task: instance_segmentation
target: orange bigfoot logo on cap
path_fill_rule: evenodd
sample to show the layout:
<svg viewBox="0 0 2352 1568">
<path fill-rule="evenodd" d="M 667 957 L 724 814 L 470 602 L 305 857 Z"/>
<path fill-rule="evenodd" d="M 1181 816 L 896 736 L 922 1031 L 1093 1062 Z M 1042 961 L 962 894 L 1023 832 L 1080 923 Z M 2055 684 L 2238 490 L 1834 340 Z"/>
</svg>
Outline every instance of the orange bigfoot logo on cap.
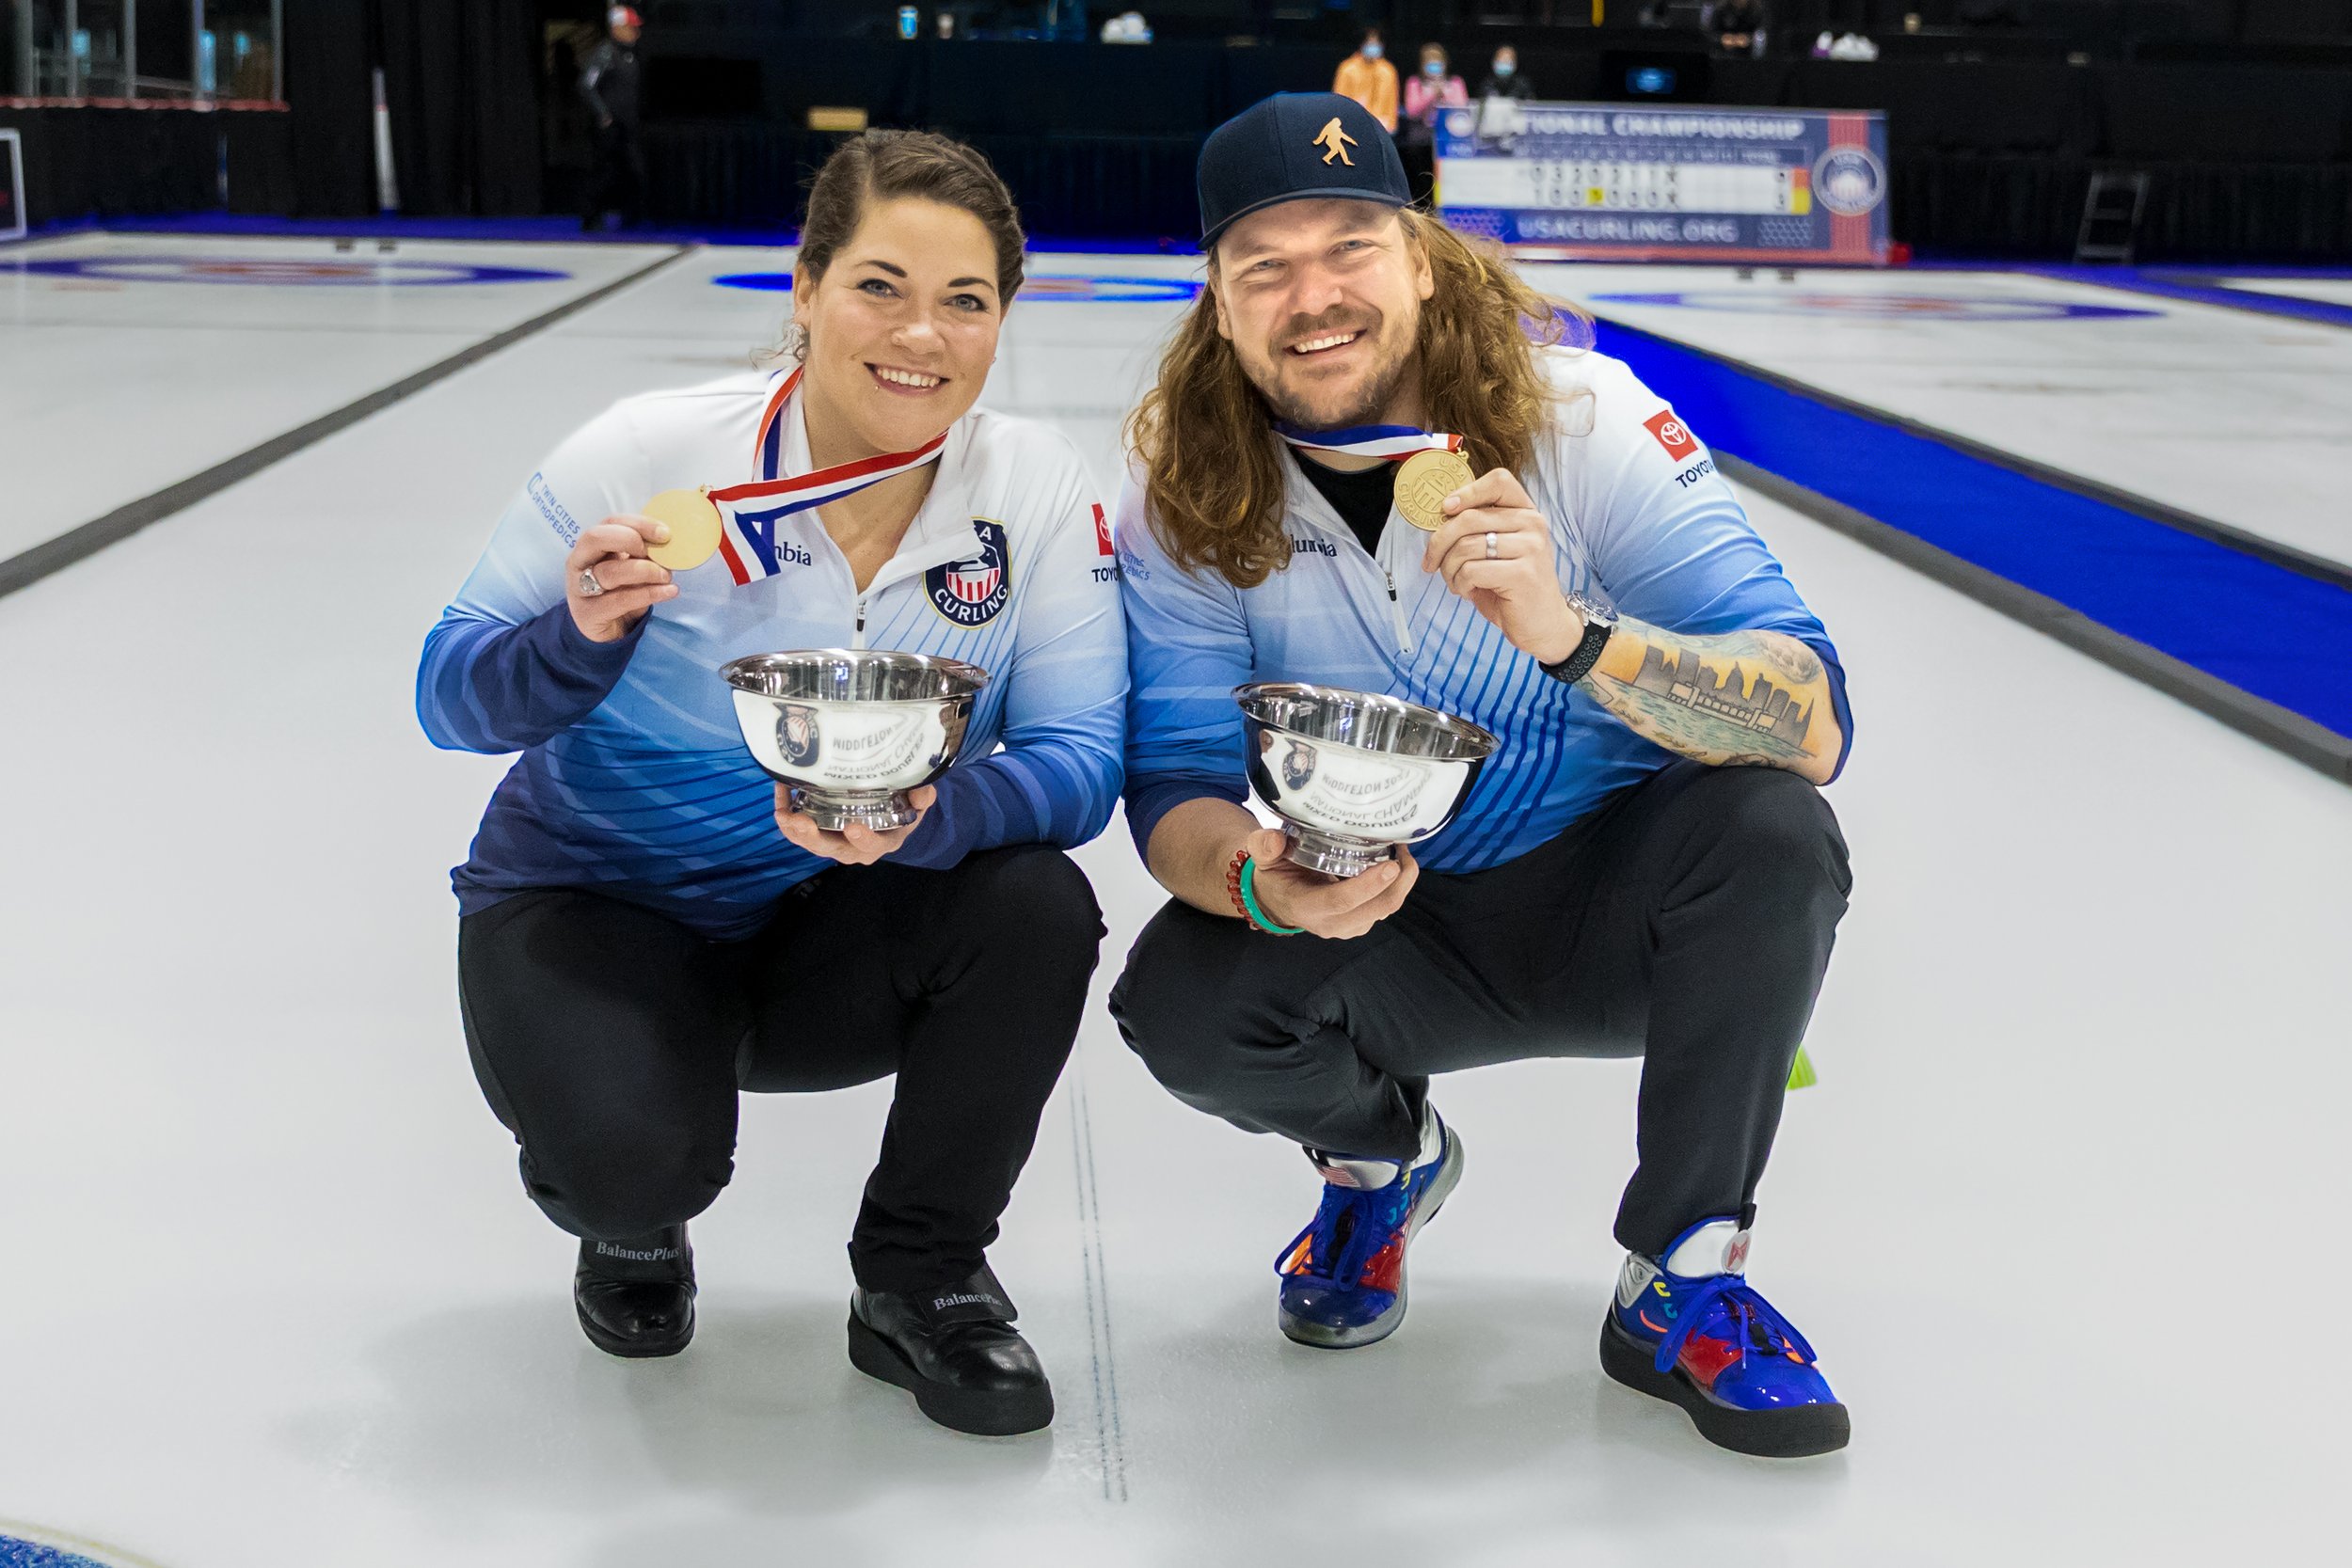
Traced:
<svg viewBox="0 0 2352 1568">
<path fill-rule="evenodd" d="M 1322 162 L 1327 166 L 1336 158 L 1344 166 L 1353 167 L 1353 160 L 1346 154 L 1345 146 L 1357 145 L 1355 138 L 1348 136 L 1343 128 L 1339 117 L 1333 116 L 1314 137 L 1314 145 L 1327 149 Z"/>
</svg>

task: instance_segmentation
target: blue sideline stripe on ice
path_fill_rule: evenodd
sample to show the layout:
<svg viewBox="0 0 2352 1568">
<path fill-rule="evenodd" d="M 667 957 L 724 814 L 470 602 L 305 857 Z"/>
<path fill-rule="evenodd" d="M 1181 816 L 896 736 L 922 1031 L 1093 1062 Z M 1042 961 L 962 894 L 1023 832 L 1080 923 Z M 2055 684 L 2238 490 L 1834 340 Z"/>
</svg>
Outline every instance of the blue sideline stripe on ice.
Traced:
<svg viewBox="0 0 2352 1568">
<path fill-rule="evenodd" d="M 2343 735 L 2352 736 L 2352 593 L 2112 505 L 2055 487 L 1934 441 L 1804 396 L 1709 356 L 1637 328 L 1603 321 L 1598 342 L 1669 401 L 1703 441 L 2068 606 L 2106 626 Z"/>
<path fill-rule="evenodd" d="M 106 1568 L 103 1563 L 79 1553 L 7 1534 L 0 1534 L 0 1568 Z"/>
<path fill-rule="evenodd" d="M 2197 303 L 2344 328 L 2352 328 L 2352 306 L 2233 286 L 2228 277 L 2253 277 L 2258 273 L 2217 270 L 2121 268 L 2076 265 L 2042 265 L 2018 269 L 2035 275 L 2151 296 Z"/>
</svg>

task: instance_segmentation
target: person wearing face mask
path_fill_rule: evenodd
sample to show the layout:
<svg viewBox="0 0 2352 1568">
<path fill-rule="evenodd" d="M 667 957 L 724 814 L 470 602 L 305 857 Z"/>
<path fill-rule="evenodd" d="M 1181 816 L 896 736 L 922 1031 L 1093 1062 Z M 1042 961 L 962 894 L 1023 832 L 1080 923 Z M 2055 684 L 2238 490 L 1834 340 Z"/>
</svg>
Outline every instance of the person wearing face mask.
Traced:
<svg viewBox="0 0 2352 1568">
<path fill-rule="evenodd" d="M 1463 80 L 1451 72 L 1443 46 L 1433 42 L 1422 45 L 1418 71 L 1404 88 L 1405 116 L 1397 139 L 1408 178 L 1408 186 L 1417 201 L 1427 199 L 1435 186 L 1435 132 L 1438 115 L 1445 108 L 1468 105 L 1469 98 Z"/>
<path fill-rule="evenodd" d="M 642 220 L 645 192 L 645 164 L 640 128 L 640 68 L 635 47 L 642 35 L 643 16 L 629 6 L 612 6 L 607 12 L 607 36 L 584 61 L 577 89 L 590 115 L 592 126 L 592 163 L 583 203 L 582 229 L 588 232 L 602 229 L 608 215 L 617 210 L 624 227 L 633 227 Z"/>
<path fill-rule="evenodd" d="M 1525 101 L 1534 99 L 1532 85 L 1520 74 L 1515 48 L 1505 43 L 1495 51 L 1490 71 L 1482 83 L 1478 95 L 1482 100 L 1502 98 Z"/>
<path fill-rule="evenodd" d="M 429 737 L 445 748 L 522 754 L 495 793 L 456 885 L 460 1006 L 473 1065 L 491 1108 L 517 1138 L 525 1191 L 580 1243 L 574 1303 L 585 1336 L 619 1357 L 675 1355 L 693 1335 L 695 1284 L 687 1225 L 730 1180 L 739 1092 L 815 1092 L 896 1075 L 895 1096 L 850 1241 L 852 1363 L 912 1392 L 927 1416 L 966 1433 L 1028 1432 L 1051 1420 L 1051 1386 L 985 1256 L 1076 1031 L 1103 929 L 1089 882 L 1064 852 L 1103 829 L 1119 792 L 1125 648 L 1104 510 L 1071 441 L 1050 427 L 976 407 L 1023 275 L 1024 236 L 1007 187 L 977 152 L 934 135 L 873 131 L 835 150 L 811 190 L 793 286 L 790 361 L 771 372 L 625 399 L 564 442 L 522 488 L 423 649 L 417 705 Z M 918 820 L 894 832 L 821 832 L 752 760 L 718 670 L 741 655 L 827 646 L 896 649 L 957 658 L 988 672 L 954 768 L 914 796 Z M 715 485 L 727 507 L 716 554 L 673 572 L 655 561 L 672 534 L 638 510 L 660 492 Z"/>
<path fill-rule="evenodd" d="M 1394 134 L 1398 125 L 1399 83 L 1395 67 L 1385 58 L 1384 41 L 1379 28 L 1369 28 L 1358 51 L 1343 60 L 1338 68 L 1332 90 L 1359 103 L 1387 133 Z"/>
<path fill-rule="evenodd" d="M 1435 1075 L 1536 1056 L 1643 1056 L 1634 1171 L 1614 1223 L 1625 1255 L 1600 1330 L 1600 1364 L 1618 1382 L 1685 1409 L 1708 1439 L 1743 1452 L 1794 1457 L 1844 1447 L 1850 1424 L 1802 1335 L 1745 1277 L 1756 1193 L 1851 885 L 1846 846 L 1821 790 L 1842 768 L 1851 725 L 1837 653 L 1674 409 L 1616 359 L 1565 343 L 1562 318 L 1495 247 L 1472 244 L 1409 205 L 1402 167 L 1352 101 L 1308 93 L 1268 99 L 1212 134 L 1198 164 L 1207 283 L 1127 428 L 1133 457 L 1116 528 L 1131 645 L 1126 817 L 1140 853 L 1171 897 L 1136 942 L 1110 1005 L 1126 1041 L 1168 1091 L 1194 1108 L 1303 1146 L 1323 1185 L 1314 1218 L 1276 1255 L 1278 1326 L 1294 1342 L 1338 1351 L 1374 1343 L 1404 1322 L 1408 1246 L 1463 1176 L 1463 1138 L 1434 1107 Z M 1248 736 L 1232 690 L 1259 681 L 1302 682 L 1400 698 L 1469 720 L 1501 740 L 1454 820 L 1422 846 L 1345 880 L 1314 873 L 1248 810 Z M 1465 467 L 1437 508 L 1400 514 L 1397 464 L 1454 453 Z M 1530 1190 L 1527 1249 L 1549 1251 L 1565 1194 Z"/>
</svg>

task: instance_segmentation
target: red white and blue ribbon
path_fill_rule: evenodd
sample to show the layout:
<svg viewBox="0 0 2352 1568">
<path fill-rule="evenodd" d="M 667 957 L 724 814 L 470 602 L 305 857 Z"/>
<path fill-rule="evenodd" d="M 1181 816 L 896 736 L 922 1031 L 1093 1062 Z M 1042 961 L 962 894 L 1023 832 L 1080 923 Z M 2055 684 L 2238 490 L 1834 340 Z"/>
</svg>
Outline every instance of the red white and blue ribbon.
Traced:
<svg viewBox="0 0 2352 1568">
<path fill-rule="evenodd" d="M 1464 439 L 1461 436 L 1428 432 L 1416 427 L 1401 425 L 1373 425 L 1328 432 L 1309 431 L 1279 421 L 1273 427 L 1278 436 L 1294 448 L 1398 462 L 1425 451 L 1460 451 Z"/>
<path fill-rule="evenodd" d="M 709 491 L 709 499 L 720 505 L 722 523 L 720 553 L 738 587 L 781 571 L 775 531 L 780 520 L 912 471 L 939 458 L 946 438 L 946 431 L 914 451 L 882 454 L 794 476 L 781 477 L 782 419 L 803 372 L 795 368 L 772 392 L 762 414 L 755 447 L 756 467 L 766 478 Z"/>
</svg>

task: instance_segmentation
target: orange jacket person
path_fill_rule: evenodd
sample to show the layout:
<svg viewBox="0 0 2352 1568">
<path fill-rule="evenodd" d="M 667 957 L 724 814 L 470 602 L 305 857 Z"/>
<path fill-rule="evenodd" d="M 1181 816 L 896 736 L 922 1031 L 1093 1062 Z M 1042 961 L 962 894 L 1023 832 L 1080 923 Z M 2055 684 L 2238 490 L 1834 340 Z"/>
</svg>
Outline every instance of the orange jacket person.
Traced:
<svg viewBox="0 0 2352 1568">
<path fill-rule="evenodd" d="M 1368 28 L 1359 51 L 1346 57 L 1338 68 L 1332 90 L 1359 103 L 1392 135 L 1397 129 L 1399 85 L 1395 67 L 1385 58 L 1381 31 Z"/>
</svg>

